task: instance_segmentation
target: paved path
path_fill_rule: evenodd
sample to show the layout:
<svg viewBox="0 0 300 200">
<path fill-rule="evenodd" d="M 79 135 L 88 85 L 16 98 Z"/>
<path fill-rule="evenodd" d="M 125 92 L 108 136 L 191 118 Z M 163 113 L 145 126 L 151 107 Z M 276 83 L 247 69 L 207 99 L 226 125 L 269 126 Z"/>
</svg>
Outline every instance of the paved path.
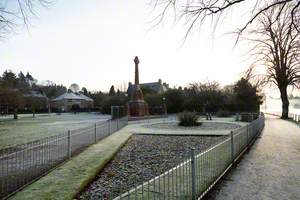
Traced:
<svg viewBox="0 0 300 200">
<path fill-rule="evenodd" d="M 208 196 L 207 199 L 224 200 L 300 200 L 300 125 L 269 116 L 268 115 L 266 122 L 266 126 L 260 138 L 256 142 L 249 152 L 243 158 L 236 168 L 229 173 L 216 187 Z"/>
</svg>

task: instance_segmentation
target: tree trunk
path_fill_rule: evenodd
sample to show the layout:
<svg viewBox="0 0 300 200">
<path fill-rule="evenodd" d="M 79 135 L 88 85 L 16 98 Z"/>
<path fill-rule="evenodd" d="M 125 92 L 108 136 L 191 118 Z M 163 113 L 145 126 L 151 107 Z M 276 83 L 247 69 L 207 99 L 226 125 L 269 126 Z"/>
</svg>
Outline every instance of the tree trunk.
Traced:
<svg viewBox="0 0 300 200">
<path fill-rule="evenodd" d="M 289 102 L 287 92 L 287 87 L 281 87 L 280 89 L 282 104 L 282 114 L 281 118 L 284 119 L 288 119 L 289 109 Z"/>
<path fill-rule="evenodd" d="M 14 116 L 13 114 L 14 118 L 14 119 L 18 119 L 18 109 L 16 108 L 14 108 Z"/>
<path fill-rule="evenodd" d="M 33 117 L 34 119 L 35 117 L 35 106 L 32 105 L 31 109 Z"/>
</svg>

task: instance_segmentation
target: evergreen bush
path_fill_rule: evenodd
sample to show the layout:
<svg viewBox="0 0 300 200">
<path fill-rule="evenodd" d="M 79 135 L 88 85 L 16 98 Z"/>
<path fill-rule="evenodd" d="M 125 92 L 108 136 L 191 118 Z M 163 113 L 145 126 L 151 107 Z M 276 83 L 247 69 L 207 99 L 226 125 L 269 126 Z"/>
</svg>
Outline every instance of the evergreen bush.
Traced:
<svg viewBox="0 0 300 200">
<path fill-rule="evenodd" d="M 203 123 L 199 122 L 198 123 L 199 117 L 196 112 L 191 112 L 185 111 L 178 114 L 179 124 L 177 125 L 182 126 L 199 126 Z"/>
</svg>

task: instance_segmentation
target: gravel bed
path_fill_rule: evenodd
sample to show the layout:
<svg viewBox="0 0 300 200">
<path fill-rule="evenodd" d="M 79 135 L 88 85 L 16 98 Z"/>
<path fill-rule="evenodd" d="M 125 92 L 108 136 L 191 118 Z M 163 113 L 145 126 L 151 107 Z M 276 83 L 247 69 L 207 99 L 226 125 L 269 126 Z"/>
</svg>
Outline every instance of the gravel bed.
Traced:
<svg viewBox="0 0 300 200">
<path fill-rule="evenodd" d="M 143 126 L 147 128 L 162 129 L 183 130 L 231 130 L 236 129 L 241 127 L 240 125 L 231 123 L 217 122 L 202 122 L 202 125 L 200 126 L 192 126 L 190 127 L 178 126 L 178 122 L 163 122 L 161 123 L 157 123 L 149 125 L 145 125 Z"/>
<path fill-rule="evenodd" d="M 87 187 L 85 191 L 78 195 L 77 199 L 101 199 L 101 195 L 106 194 L 106 196 L 114 197 L 133 187 L 158 175 L 159 175 L 182 162 L 189 154 L 191 147 L 195 148 L 197 152 L 202 151 L 226 138 L 226 136 L 216 136 L 212 137 L 206 136 L 166 136 L 144 135 L 133 135 L 125 145 L 97 176 L 93 182 Z M 114 191 L 111 190 L 115 187 Z"/>
</svg>

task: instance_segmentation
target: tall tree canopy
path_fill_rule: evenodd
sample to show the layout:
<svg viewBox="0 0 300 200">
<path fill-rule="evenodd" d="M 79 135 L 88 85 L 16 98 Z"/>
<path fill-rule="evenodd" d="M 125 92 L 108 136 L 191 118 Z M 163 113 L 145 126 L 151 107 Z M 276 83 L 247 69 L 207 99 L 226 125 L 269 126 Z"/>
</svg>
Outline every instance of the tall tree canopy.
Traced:
<svg viewBox="0 0 300 200">
<path fill-rule="evenodd" d="M 234 95 L 234 99 L 235 103 L 239 106 L 240 111 L 246 111 L 244 110 L 251 111 L 255 111 L 259 110 L 259 106 L 262 102 L 262 96 L 260 95 L 258 95 L 258 90 L 256 86 L 251 85 L 251 84 L 247 79 L 243 78 L 242 78 L 234 85 L 233 89 Z"/>
<path fill-rule="evenodd" d="M 116 95 L 115 89 L 113 84 L 110 88 L 109 92 L 109 96 L 113 96 Z"/>
<path fill-rule="evenodd" d="M 155 19 L 159 21 L 158 22 L 162 21 L 166 14 L 170 10 L 175 11 L 176 16 L 180 16 L 175 19 L 180 20 L 185 19 L 188 26 L 187 35 L 195 25 L 200 25 L 206 20 L 212 20 L 216 25 L 224 19 L 231 11 L 236 12 L 240 14 L 241 8 L 246 10 L 242 14 L 250 14 L 245 17 L 243 25 L 241 27 L 237 27 L 239 33 L 242 33 L 247 27 L 258 19 L 262 15 L 272 9 L 277 9 L 277 16 L 288 15 L 290 19 L 289 24 L 299 30 L 297 22 L 295 23 L 300 7 L 300 0 L 268 0 L 270 1 L 262 0 L 199 0 L 195 1 L 187 0 L 153 0 L 154 7 L 160 10 L 160 15 Z M 286 11 L 286 7 L 292 8 L 287 10 Z"/>
<path fill-rule="evenodd" d="M 78 84 L 74 83 L 70 85 L 69 90 L 70 90 L 74 93 L 78 93 L 80 90 L 80 88 Z"/>
<path fill-rule="evenodd" d="M 35 16 L 35 11 L 40 7 L 46 7 L 50 5 L 51 4 L 51 0 L 1 0 L 0 3 L 0 38 L 2 38 L 12 33 L 17 26 L 28 26 L 29 22 L 29 19 L 34 16 Z"/>
</svg>

